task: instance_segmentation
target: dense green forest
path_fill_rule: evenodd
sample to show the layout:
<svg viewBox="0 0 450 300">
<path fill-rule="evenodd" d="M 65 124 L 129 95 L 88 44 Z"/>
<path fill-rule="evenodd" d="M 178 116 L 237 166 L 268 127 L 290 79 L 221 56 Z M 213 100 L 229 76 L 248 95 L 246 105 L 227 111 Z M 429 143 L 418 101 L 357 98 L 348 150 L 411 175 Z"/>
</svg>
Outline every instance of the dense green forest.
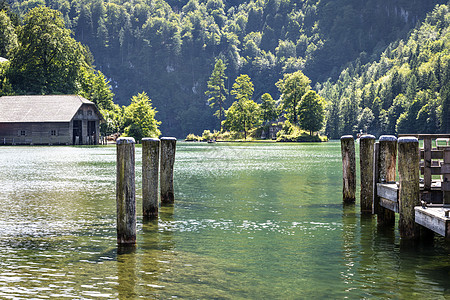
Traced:
<svg viewBox="0 0 450 300">
<path fill-rule="evenodd" d="M 271 0 L 243 1 L 209 0 L 135 0 L 131 1 L 111 0 L 30 0 L 26 1 L 9 1 L 11 26 L 18 26 L 26 13 L 36 6 L 45 5 L 61 12 L 67 28 L 71 30 L 76 40 L 89 47 L 94 66 L 104 74 L 112 87 L 115 103 L 128 105 L 132 96 L 145 91 L 158 112 L 156 117 L 162 122 L 161 130 L 164 134 L 184 137 L 188 132 L 200 133 L 205 129 L 219 129 L 214 107 L 210 108 L 207 95 L 208 81 L 218 58 L 226 65 L 226 90 L 231 91 L 234 81 L 243 74 L 249 75 L 254 85 L 253 101 L 261 103 L 261 96 L 267 93 L 276 100 L 282 94 L 275 84 L 286 74 L 301 70 L 312 82 L 328 102 L 326 132 L 332 137 L 362 129 L 378 133 L 392 133 L 398 128 L 400 133 L 417 115 L 406 105 L 420 99 L 413 109 L 419 110 L 435 100 L 437 127 L 427 127 L 430 131 L 449 130 L 442 127 L 445 109 L 437 109 L 444 93 L 445 79 L 438 77 L 440 87 L 429 88 L 423 74 L 434 68 L 434 59 L 428 58 L 436 53 L 436 46 L 427 48 L 427 44 L 440 39 L 445 35 L 448 17 L 446 12 L 439 13 L 444 20 L 437 25 L 432 20 L 438 18 L 437 11 L 427 18 L 429 32 L 421 34 L 418 26 L 435 5 L 447 1 L 403 0 L 358 1 L 354 0 Z M 413 97 L 404 90 L 410 74 L 414 74 L 418 85 L 413 100 L 395 100 L 401 92 L 407 97 Z M 409 55 L 418 57 L 407 71 L 405 64 L 395 63 L 397 59 L 406 60 Z M 235 99 L 229 93 L 224 101 L 224 109 L 229 109 Z M 7 50 L 14 47 L 14 40 L 5 46 L 1 56 L 13 55 Z M 440 57 L 440 76 L 444 76 L 447 60 Z M 412 36 L 421 47 L 415 47 L 407 38 L 411 29 L 415 30 Z M 405 102 L 400 110 L 395 109 L 397 102 Z M 391 119 L 402 119 L 397 126 L 397 120 L 388 122 L 391 108 Z M 444 57 L 444 45 L 439 51 Z M 428 90 L 440 94 L 433 96 Z M 403 47 L 400 57 L 398 48 Z M 394 89 L 388 84 L 393 81 Z M 423 111 L 420 118 L 426 118 Z M 431 103 L 427 109 L 432 110 Z"/>
<path fill-rule="evenodd" d="M 331 81 L 317 85 L 321 93 L 328 102 L 328 113 L 325 131 L 331 138 L 337 138 L 343 134 L 360 131 L 373 133 L 377 135 L 381 134 L 450 132 L 450 16 L 449 5 L 439 5 L 430 13 L 422 24 L 413 30 L 408 39 L 397 41 L 389 45 L 378 60 L 364 65 L 358 60 L 344 69 L 335 83 Z"/>
</svg>

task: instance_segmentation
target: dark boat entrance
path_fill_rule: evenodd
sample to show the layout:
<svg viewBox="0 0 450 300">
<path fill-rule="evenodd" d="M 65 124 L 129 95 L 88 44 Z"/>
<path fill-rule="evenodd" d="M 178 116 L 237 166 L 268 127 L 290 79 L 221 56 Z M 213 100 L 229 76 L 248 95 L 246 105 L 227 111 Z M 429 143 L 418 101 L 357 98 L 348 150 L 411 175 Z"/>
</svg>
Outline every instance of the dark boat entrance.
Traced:
<svg viewBox="0 0 450 300">
<path fill-rule="evenodd" d="M 79 145 L 83 144 L 82 139 L 82 121 L 80 120 L 74 120 L 73 123 L 73 144 L 75 145 Z"/>
<path fill-rule="evenodd" d="M 89 141 L 87 141 L 89 145 L 93 145 L 95 144 L 96 136 L 96 122 L 94 121 L 88 121 L 88 137 Z"/>
</svg>

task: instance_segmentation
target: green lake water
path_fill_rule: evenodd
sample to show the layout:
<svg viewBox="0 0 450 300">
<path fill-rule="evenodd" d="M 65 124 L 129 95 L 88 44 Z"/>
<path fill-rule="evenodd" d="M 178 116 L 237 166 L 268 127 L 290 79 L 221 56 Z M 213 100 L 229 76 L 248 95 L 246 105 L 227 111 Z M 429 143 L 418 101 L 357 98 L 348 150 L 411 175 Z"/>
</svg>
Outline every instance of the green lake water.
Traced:
<svg viewBox="0 0 450 300">
<path fill-rule="evenodd" d="M 325 299 L 360 298 L 441 299 L 450 298 L 450 243 L 439 237 L 434 240 L 413 245 L 400 240 L 397 230 L 377 229 L 376 218 L 360 216 L 359 205 L 343 207 L 342 202 L 342 171 L 339 142 L 316 144 L 228 143 L 207 144 L 178 142 L 175 169 L 175 207 L 161 207 L 159 221 L 144 223 L 141 217 L 141 147 L 136 148 L 136 174 L 138 217 L 137 247 L 133 250 L 118 248 L 116 244 L 115 209 L 115 147 L 0 147 L 0 299 L 88 299 L 109 298 L 132 299 Z"/>
</svg>

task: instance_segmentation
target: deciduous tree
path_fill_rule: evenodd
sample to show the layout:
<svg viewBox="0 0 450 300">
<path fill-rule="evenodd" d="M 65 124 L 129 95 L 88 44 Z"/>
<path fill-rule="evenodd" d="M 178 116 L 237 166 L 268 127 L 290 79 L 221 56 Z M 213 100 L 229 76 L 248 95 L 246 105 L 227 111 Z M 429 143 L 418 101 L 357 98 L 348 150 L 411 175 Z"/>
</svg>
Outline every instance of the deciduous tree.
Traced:
<svg viewBox="0 0 450 300">
<path fill-rule="evenodd" d="M 279 80 L 276 84 L 282 95 L 281 96 L 283 107 L 287 114 L 289 120 L 294 124 L 298 124 L 298 107 L 302 97 L 310 88 L 311 80 L 300 71 L 292 73 L 286 74 L 285 73 L 283 79 Z"/>
<path fill-rule="evenodd" d="M 261 96 L 261 106 L 260 104 L 261 111 L 261 115 L 263 122 L 267 122 L 273 120 L 278 117 L 277 107 L 275 101 L 269 93 L 266 93 Z"/>
<path fill-rule="evenodd" d="M 65 28 L 64 22 L 60 12 L 48 8 L 43 6 L 39 6 L 29 11 L 25 17 L 23 26 L 19 27 L 18 34 L 19 47 L 14 51 L 9 72 L 9 77 L 14 89 L 19 93 L 36 94 L 72 94 L 78 92 L 78 85 L 81 79 L 83 68 L 90 68 L 90 62 L 88 52 L 80 43 L 75 41 L 71 36 L 70 30 Z"/>
<path fill-rule="evenodd" d="M 299 107 L 298 115 L 299 114 L 300 127 L 305 130 L 309 131 L 312 137 L 313 132 L 318 131 L 322 128 L 324 119 L 324 111 L 325 101 L 316 92 L 311 90 L 306 93 L 302 98 Z"/>
</svg>

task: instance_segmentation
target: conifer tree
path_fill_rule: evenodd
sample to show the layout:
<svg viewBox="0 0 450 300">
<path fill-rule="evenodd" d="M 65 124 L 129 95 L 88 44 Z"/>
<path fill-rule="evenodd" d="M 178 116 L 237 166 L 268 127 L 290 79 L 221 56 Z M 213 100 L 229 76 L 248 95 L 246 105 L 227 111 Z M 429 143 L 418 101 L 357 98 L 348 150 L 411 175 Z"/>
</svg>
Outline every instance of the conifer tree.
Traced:
<svg viewBox="0 0 450 300">
<path fill-rule="evenodd" d="M 224 105 L 226 97 L 228 91 L 225 87 L 225 81 L 227 78 L 225 74 L 226 66 L 221 59 L 218 59 L 215 64 L 214 69 L 207 83 L 208 90 L 204 93 L 209 97 L 208 100 L 210 107 L 217 109 L 214 115 L 219 119 L 220 131 L 222 130 L 222 121 L 225 114 Z"/>
</svg>

